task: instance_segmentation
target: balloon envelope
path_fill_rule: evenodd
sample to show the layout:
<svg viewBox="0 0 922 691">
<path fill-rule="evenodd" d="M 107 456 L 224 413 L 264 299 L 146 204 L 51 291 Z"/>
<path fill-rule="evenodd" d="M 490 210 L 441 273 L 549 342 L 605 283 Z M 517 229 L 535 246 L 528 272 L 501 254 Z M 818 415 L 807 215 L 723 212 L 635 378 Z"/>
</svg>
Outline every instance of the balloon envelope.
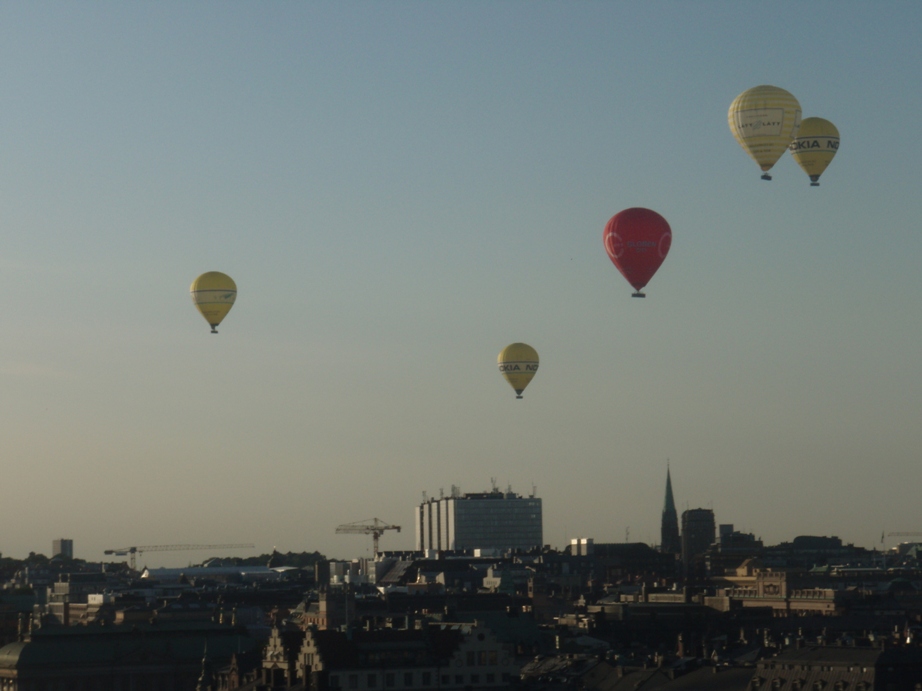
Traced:
<svg viewBox="0 0 922 691">
<path fill-rule="evenodd" d="M 751 157 L 757 162 L 764 173 L 762 178 L 770 180 L 771 176 L 767 173 L 788 147 L 799 129 L 801 115 L 801 108 L 796 98 L 784 89 L 769 85 L 762 85 L 744 91 L 731 103 L 728 113 L 729 126 L 736 140 Z"/>
<path fill-rule="evenodd" d="M 839 147 L 839 132 L 833 123 L 822 118 L 812 117 L 803 120 L 796 136 L 789 147 L 793 157 L 798 164 L 810 178 L 812 186 L 818 186 L 820 177 L 835 155 Z"/>
<path fill-rule="evenodd" d="M 212 333 L 217 333 L 216 328 L 228 313 L 235 302 L 237 290 L 235 282 L 226 274 L 215 271 L 211 271 L 202 274 L 193 281 L 190 288 L 193 303 L 212 328 Z"/>
<path fill-rule="evenodd" d="M 604 230 L 603 240 L 606 251 L 612 262 L 635 289 L 634 297 L 645 297 L 640 291 L 649 281 L 661 265 L 669 251 L 672 239 L 671 229 L 666 220 L 656 212 L 645 208 L 635 207 L 621 211 L 609 220 Z"/>
<path fill-rule="evenodd" d="M 518 398 L 523 398 L 522 393 L 536 373 L 539 365 L 538 355 L 535 349 L 525 343 L 514 343 L 509 345 L 501 351 L 498 357 L 498 363 L 499 371 L 516 392 Z"/>
</svg>

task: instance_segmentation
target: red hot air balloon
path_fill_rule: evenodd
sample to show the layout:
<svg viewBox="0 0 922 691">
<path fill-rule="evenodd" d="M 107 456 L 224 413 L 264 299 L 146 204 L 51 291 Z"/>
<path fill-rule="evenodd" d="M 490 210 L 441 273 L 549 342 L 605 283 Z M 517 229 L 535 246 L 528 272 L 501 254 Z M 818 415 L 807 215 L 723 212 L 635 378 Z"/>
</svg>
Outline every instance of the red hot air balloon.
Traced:
<svg viewBox="0 0 922 691">
<path fill-rule="evenodd" d="M 603 241 L 609 258 L 635 290 L 631 297 L 645 297 L 641 290 L 650 280 L 663 262 L 671 246 L 672 236 L 670 226 L 662 216 L 650 209 L 635 207 L 623 210 L 609 220 L 603 234 Z"/>
</svg>

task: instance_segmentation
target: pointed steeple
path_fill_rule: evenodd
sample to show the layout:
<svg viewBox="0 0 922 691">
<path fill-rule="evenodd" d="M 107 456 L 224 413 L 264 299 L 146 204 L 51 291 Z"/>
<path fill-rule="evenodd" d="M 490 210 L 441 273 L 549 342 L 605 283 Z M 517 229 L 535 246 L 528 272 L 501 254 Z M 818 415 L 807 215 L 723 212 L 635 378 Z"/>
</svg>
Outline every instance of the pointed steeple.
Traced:
<svg viewBox="0 0 922 691">
<path fill-rule="evenodd" d="M 675 515 L 676 511 L 671 480 L 671 471 L 668 459 L 667 461 L 667 476 L 664 509 L 664 514 L 669 512 Z"/>
<path fill-rule="evenodd" d="M 206 638 L 204 647 L 202 663 L 202 670 L 196 686 L 196 691 L 211 691 L 214 683 L 214 677 L 211 662 L 208 657 L 207 644 L 207 638 Z"/>
<path fill-rule="evenodd" d="M 665 498 L 662 514 L 661 531 L 661 543 L 660 548 L 663 553 L 677 554 L 681 552 L 681 544 L 679 535 L 678 518 L 672 488 L 670 467 L 667 459 L 667 476 Z"/>
</svg>

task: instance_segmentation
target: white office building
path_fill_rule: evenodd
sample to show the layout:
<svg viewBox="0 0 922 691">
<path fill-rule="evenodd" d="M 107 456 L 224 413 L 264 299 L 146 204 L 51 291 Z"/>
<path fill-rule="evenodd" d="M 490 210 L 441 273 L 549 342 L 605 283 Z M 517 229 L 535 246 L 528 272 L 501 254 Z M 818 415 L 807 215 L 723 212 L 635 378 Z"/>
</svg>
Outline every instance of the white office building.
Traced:
<svg viewBox="0 0 922 691">
<path fill-rule="evenodd" d="M 451 496 L 424 500 L 416 509 L 416 551 L 433 550 L 505 550 L 514 549 L 529 550 L 543 545 L 542 509 L 541 499 L 534 496 L 522 497 L 510 491 L 504 492 L 495 489 L 489 493 L 461 494 L 459 488 L 453 486 Z"/>
<path fill-rule="evenodd" d="M 73 540 L 61 538 L 53 540 L 52 553 L 52 557 L 59 556 L 72 559 L 73 557 Z"/>
</svg>

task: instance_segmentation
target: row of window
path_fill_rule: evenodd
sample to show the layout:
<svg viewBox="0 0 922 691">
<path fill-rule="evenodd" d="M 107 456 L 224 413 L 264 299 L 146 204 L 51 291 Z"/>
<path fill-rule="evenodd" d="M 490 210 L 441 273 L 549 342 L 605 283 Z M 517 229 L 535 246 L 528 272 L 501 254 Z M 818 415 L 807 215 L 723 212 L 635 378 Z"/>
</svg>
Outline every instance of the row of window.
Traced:
<svg viewBox="0 0 922 691">
<path fill-rule="evenodd" d="M 383 675 L 383 688 L 389 689 L 398 688 L 397 683 L 400 676 L 394 672 L 380 673 L 367 673 L 364 677 L 365 686 L 360 686 L 361 674 L 330 675 L 329 681 L 331 689 L 346 689 L 350 691 L 356 691 L 360 689 L 374 689 L 379 688 L 379 680 Z M 462 674 L 442 674 L 439 678 L 441 686 L 450 686 L 477 685 L 482 684 L 491 685 L 497 683 L 497 675 L 493 673 L 479 674 L 475 673 L 466 675 Z M 400 688 L 412 688 L 418 685 L 421 689 L 432 687 L 434 675 L 430 672 L 402 672 L 402 684 Z M 507 673 L 503 673 L 500 678 L 504 684 L 509 683 L 511 676 Z M 345 680 L 345 688 L 341 685 Z"/>
<path fill-rule="evenodd" d="M 494 666 L 498 664 L 498 652 L 495 650 L 484 650 L 480 651 L 467 651 L 466 656 L 466 663 L 468 667 L 479 666 Z"/>
<path fill-rule="evenodd" d="M 815 666 L 810 664 L 778 662 L 772 661 L 766 666 L 771 669 L 794 670 L 809 671 L 814 669 L 818 669 L 822 671 L 840 671 L 844 666 L 823 665 Z M 846 670 L 850 673 L 856 672 L 859 666 L 849 663 Z M 869 668 L 863 665 L 860 669 L 862 673 L 867 673 Z"/>
<path fill-rule="evenodd" d="M 831 682 L 821 679 L 814 680 L 811 685 L 806 679 L 793 679 L 790 686 L 795 691 L 824 691 Z M 843 680 L 836 680 L 831 691 L 847 691 L 849 683 Z M 750 683 L 750 687 L 754 689 L 761 689 L 766 681 L 760 677 L 754 677 Z M 773 678 L 771 685 L 771 689 L 780 689 L 784 687 L 787 682 L 781 678 Z M 855 691 L 870 691 L 872 685 L 863 681 L 859 681 L 855 686 Z"/>
</svg>

